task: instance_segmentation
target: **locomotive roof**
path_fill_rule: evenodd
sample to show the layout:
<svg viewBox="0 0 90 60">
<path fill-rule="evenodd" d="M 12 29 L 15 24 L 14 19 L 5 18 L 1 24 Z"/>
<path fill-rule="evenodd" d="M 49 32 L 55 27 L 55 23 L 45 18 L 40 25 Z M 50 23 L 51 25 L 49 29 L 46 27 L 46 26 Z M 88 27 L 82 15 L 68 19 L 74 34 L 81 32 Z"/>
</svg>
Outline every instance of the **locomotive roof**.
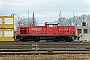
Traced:
<svg viewBox="0 0 90 60">
<path fill-rule="evenodd" d="M 56 25 L 60 24 L 57 22 L 46 22 L 46 24 L 58 24 Z"/>
</svg>

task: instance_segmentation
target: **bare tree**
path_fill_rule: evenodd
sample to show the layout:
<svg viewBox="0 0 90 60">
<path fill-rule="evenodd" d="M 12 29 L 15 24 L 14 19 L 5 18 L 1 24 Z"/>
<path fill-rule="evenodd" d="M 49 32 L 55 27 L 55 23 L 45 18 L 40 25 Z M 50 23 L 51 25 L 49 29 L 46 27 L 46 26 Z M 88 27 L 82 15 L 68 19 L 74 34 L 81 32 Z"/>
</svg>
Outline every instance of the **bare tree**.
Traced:
<svg viewBox="0 0 90 60">
<path fill-rule="evenodd" d="M 16 21 L 15 26 L 16 24 L 16 30 L 17 28 L 17 27 L 22 25 L 27 26 L 33 26 L 37 25 L 37 22 L 34 15 L 32 16 L 34 17 L 28 17 L 22 16 L 22 17 L 19 15 L 17 15 L 15 19 L 15 23 Z"/>
<path fill-rule="evenodd" d="M 87 19 L 87 26 L 90 26 L 90 16 L 88 14 Z"/>
<path fill-rule="evenodd" d="M 90 15 L 84 15 L 84 14 L 81 16 L 76 16 L 69 18 L 68 19 L 64 17 L 60 18 L 59 18 L 58 22 L 59 22 L 61 26 L 72 26 L 70 25 L 78 26 L 82 26 L 82 22 L 86 22 L 88 27 L 89 25 L 90 27 Z"/>
</svg>

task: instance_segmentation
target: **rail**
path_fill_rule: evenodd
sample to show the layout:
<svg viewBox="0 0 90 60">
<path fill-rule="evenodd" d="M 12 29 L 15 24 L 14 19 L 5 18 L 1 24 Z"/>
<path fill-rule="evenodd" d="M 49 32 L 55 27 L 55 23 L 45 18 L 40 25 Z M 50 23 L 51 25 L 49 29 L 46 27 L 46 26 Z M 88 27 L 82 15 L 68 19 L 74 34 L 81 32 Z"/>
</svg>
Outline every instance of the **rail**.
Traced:
<svg viewBox="0 0 90 60">
<path fill-rule="evenodd" d="M 71 54 L 90 54 L 90 43 L 64 43 L 58 42 L 60 43 L 53 43 L 55 42 L 51 43 L 36 43 L 28 42 L 22 43 L 24 42 L 18 43 L 13 43 L 15 42 L 11 43 L 0 43 L 0 54 L 40 54 L 38 53 L 43 54 L 68 54 L 66 53 Z"/>
</svg>

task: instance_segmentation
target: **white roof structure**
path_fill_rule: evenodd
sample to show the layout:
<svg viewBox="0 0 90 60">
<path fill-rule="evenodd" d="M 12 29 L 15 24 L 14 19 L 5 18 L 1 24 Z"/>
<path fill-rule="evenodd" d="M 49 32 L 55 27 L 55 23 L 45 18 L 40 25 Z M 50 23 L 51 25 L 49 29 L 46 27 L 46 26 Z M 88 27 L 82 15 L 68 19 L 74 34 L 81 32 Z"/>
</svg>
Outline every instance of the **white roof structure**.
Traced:
<svg viewBox="0 0 90 60">
<path fill-rule="evenodd" d="M 46 22 L 46 24 L 52 24 L 50 25 L 56 24 L 60 24 L 57 22 Z"/>
</svg>

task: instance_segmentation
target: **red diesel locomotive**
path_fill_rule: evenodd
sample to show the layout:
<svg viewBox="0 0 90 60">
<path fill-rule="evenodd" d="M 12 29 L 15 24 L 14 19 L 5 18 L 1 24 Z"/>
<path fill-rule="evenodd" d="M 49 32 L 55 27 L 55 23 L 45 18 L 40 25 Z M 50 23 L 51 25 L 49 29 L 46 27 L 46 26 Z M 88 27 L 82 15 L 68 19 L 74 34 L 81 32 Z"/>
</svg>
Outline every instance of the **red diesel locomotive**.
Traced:
<svg viewBox="0 0 90 60">
<path fill-rule="evenodd" d="M 63 41 L 71 42 L 72 41 L 77 38 L 76 34 L 76 30 L 75 26 L 58 26 L 58 23 L 54 23 L 50 22 L 52 23 L 45 22 L 45 25 L 43 26 L 19 26 L 18 28 L 18 32 L 16 36 L 15 35 L 15 39 L 17 39 L 21 41 L 25 41 L 32 40 L 36 42 L 40 41 L 41 40 L 52 40 L 56 42 Z"/>
</svg>

